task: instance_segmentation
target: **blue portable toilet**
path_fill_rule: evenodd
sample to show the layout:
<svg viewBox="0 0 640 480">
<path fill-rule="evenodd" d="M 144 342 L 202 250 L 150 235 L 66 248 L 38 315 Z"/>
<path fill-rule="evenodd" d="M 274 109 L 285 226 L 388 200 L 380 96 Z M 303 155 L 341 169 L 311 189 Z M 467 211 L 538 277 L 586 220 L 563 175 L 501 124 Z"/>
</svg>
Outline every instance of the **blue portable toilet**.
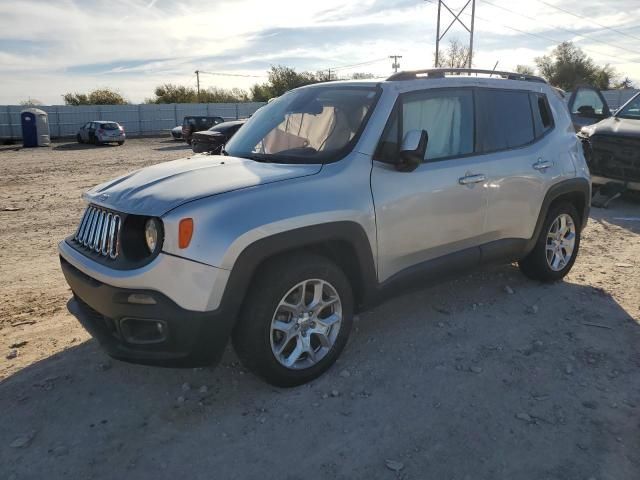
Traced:
<svg viewBox="0 0 640 480">
<path fill-rule="evenodd" d="M 50 144 L 50 134 L 49 129 L 48 116 L 46 112 L 42 110 L 34 108 L 31 108 L 21 111 L 21 119 L 23 143 L 23 147 L 29 147 L 46 146 Z"/>
</svg>

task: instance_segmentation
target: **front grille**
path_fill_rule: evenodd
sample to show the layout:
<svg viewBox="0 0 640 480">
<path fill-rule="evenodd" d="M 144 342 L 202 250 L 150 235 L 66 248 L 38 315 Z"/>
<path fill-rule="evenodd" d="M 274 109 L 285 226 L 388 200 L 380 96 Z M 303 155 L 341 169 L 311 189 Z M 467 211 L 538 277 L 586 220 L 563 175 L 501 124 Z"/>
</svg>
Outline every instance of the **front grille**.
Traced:
<svg viewBox="0 0 640 480">
<path fill-rule="evenodd" d="M 640 181 L 640 139 L 631 137 L 596 134 L 591 137 L 590 141 L 592 148 L 592 153 L 589 164 L 590 171 L 594 175 L 598 175 L 613 179 L 625 181 Z"/>
<path fill-rule="evenodd" d="M 90 205 L 85 211 L 74 239 L 80 247 L 111 259 L 117 259 L 119 252 L 119 240 L 122 221 L 119 215 L 96 206 Z"/>
</svg>

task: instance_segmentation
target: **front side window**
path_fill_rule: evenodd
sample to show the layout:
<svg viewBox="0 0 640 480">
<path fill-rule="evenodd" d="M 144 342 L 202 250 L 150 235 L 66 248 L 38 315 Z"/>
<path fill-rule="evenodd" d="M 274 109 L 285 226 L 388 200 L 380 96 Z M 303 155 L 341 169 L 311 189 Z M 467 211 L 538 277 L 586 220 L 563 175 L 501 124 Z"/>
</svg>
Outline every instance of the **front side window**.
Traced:
<svg viewBox="0 0 640 480">
<path fill-rule="evenodd" d="M 619 118 L 632 119 L 640 120 L 640 94 L 635 97 L 620 110 L 615 116 Z"/>
<path fill-rule="evenodd" d="M 473 99 L 471 90 L 433 90 L 435 91 L 412 93 L 403 95 L 391 118 L 382 136 L 375 158 L 382 161 L 394 162 L 399 153 L 399 148 L 406 133 L 412 130 L 427 130 L 428 140 L 425 161 L 434 161 L 473 153 L 473 135 L 474 131 L 473 112 Z"/>
<path fill-rule="evenodd" d="M 592 89 L 584 88 L 579 88 L 576 93 L 571 112 L 573 114 L 579 114 L 587 116 L 598 115 L 602 115 L 604 112 L 604 103 L 596 91 Z"/>
<path fill-rule="evenodd" d="M 534 138 L 534 129 L 531 106 L 528 92 L 511 90 L 478 89 L 476 93 L 476 119 L 478 127 L 476 146 L 478 152 L 485 153 L 520 147 L 532 142 Z"/>
<path fill-rule="evenodd" d="M 237 133 L 225 147 L 225 151 L 230 155 L 262 161 L 286 163 L 323 163 L 337 160 L 352 147 L 362 130 L 378 96 L 378 90 L 374 87 L 326 86 L 299 89 L 287 93 L 258 110 Z"/>
</svg>

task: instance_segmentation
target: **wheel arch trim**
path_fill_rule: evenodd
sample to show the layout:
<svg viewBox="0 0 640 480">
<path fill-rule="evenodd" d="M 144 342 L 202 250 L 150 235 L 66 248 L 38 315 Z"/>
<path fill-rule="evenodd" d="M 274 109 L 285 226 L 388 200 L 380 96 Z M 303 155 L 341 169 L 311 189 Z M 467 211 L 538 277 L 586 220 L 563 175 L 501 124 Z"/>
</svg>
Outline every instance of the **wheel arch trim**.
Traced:
<svg viewBox="0 0 640 480">
<path fill-rule="evenodd" d="M 332 242 L 345 242 L 355 254 L 359 278 L 361 285 L 352 285 L 353 289 L 359 288 L 361 292 L 359 303 L 366 303 L 375 290 L 377 283 L 377 276 L 372 248 L 366 233 L 362 226 L 352 221 L 338 221 L 297 228 L 278 233 L 255 241 L 244 248 L 235 261 L 226 286 L 222 295 L 221 304 L 229 307 L 234 316 L 238 313 L 250 284 L 261 265 L 267 260 L 284 253 L 306 249 L 313 249 L 320 245 Z"/>
<path fill-rule="evenodd" d="M 580 219 L 580 231 L 584 228 L 588 220 L 590 208 L 590 194 L 591 188 L 589 180 L 585 178 L 572 178 L 555 184 L 549 188 L 544 198 L 536 223 L 533 235 L 527 242 L 525 249 L 526 255 L 533 250 L 541 231 L 548 212 L 552 204 L 561 197 L 572 194 L 577 194 L 584 197 L 584 206 L 583 211 L 579 211 Z"/>
</svg>

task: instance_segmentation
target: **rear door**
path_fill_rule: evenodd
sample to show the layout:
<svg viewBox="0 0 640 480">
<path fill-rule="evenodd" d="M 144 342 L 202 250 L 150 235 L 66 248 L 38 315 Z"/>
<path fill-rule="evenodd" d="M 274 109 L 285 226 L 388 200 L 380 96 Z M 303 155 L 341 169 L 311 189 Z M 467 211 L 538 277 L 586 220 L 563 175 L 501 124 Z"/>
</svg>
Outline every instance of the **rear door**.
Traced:
<svg viewBox="0 0 640 480">
<path fill-rule="evenodd" d="M 591 125 L 611 116 L 611 113 L 608 105 L 600 90 L 590 86 L 579 86 L 574 90 L 569 99 L 568 104 L 575 130 L 578 131 L 584 126 Z"/>
<path fill-rule="evenodd" d="M 499 90 L 478 88 L 476 97 L 478 132 L 476 148 L 491 159 L 487 224 L 489 240 L 498 242 L 483 247 L 483 259 L 489 260 L 501 256 L 511 256 L 510 247 L 516 251 L 522 247 L 522 240 L 532 236 L 545 194 L 550 185 L 562 175 L 562 164 L 558 144 L 550 134 L 555 128 L 551 109 L 546 94 L 524 90 Z"/>
</svg>

